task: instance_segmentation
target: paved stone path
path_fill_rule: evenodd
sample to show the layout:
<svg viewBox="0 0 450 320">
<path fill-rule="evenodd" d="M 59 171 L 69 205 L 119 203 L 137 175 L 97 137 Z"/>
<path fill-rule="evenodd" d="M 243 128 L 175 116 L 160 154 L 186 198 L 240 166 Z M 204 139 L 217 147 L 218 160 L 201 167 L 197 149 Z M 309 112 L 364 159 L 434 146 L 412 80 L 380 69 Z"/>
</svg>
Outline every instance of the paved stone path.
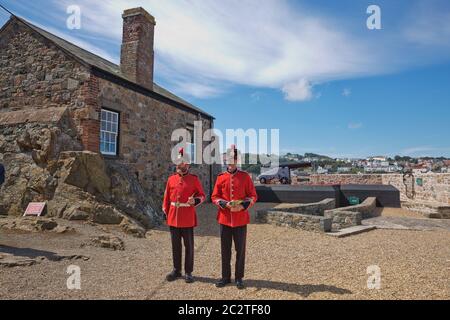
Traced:
<svg viewBox="0 0 450 320">
<path fill-rule="evenodd" d="M 379 217 L 363 220 L 362 224 L 366 226 L 375 226 L 379 229 L 409 230 L 419 230 L 424 231 L 442 229 L 450 231 L 450 219 L 425 219 L 405 217 L 388 217 L 382 216 Z"/>
</svg>

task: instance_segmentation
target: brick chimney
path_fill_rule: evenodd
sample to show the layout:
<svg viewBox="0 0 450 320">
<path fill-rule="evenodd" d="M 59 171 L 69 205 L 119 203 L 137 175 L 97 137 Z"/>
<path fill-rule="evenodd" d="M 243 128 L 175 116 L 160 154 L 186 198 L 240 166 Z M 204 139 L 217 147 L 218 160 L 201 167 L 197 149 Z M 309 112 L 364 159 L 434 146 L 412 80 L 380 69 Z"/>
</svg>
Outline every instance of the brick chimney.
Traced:
<svg viewBox="0 0 450 320">
<path fill-rule="evenodd" d="M 121 51 L 121 65 L 120 63 L 121 72 L 130 80 L 134 82 L 153 91 L 154 56 L 154 31 L 156 23 L 155 18 L 142 8 L 140 7 L 131 9 L 125 10 L 123 14 L 123 37 Z"/>
</svg>

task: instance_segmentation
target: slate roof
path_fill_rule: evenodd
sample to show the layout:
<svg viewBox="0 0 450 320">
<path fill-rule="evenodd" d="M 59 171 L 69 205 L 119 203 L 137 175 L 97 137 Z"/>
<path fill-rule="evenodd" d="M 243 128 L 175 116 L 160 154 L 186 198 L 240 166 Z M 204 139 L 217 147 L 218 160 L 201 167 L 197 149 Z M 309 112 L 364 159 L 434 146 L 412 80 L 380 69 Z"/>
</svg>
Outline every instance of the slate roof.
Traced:
<svg viewBox="0 0 450 320">
<path fill-rule="evenodd" d="M 15 19 L 19 21 L 53 43 L 61 49 L 74 57 L 81 62 L 91 67 L 93 67 L 107 74 L 140 87 L 140 91 L 151 91 L 129 80 L 125 75 L 121 73 L 120 66 L 109 61 L 103 58 L 59 37 L 43 29 L 36 26 L 24 19 L 13 15 L 10 19 L 0 31 L 2 31 L 9 23 Z M 153 85 L 153 92 L 165 98 L 175 102 L 196 113 L 200 113 L 210 119 L 214 119 L 214 117 L 204 111 L 172 93 L 155 83 Z"/>
</svg>

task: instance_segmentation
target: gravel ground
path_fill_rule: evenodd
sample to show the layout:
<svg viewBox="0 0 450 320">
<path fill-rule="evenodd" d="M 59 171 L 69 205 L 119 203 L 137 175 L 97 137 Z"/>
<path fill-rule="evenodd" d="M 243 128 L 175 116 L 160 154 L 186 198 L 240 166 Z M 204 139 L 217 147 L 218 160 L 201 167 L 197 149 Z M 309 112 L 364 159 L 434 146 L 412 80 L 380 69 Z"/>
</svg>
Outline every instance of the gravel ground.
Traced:
<svg viewBox="0 0 450 320">
<path fill-rule="evenodd" d="M 338 239 L 324 235 L 269 225 L 249 225 L 246 290 L 239 291 L 233 286 L 218 290 L 212 285 L 220 275 L 220 241 L 215 220 L 216 213 L 212 205 L 204 205 L 199 212 L 200 227 L 196 230 L 196 283 L 186 285 L 182 280 L 172 283 L 165 283 L 164 277 L 171 269 L 171 253 L 170 238 L 166 228 L 150 231 L 147 239 L 136 239 L 125 235 L 114 227 L 102 228 L 79 223 L 60 222 L 76 228 L 77 233 L 64 235 L 35 233 L 22 233 L 0 230 L 0 252 L 20 252 L 29 256 L 47 254 L 90 256 L 89 262 L 83 260 L 54 262 L 46 260 L 32 266 L 8 268 L 0 266 L 0 299 L 446 299 L 450 299 L 450 232 L 445 230 L 427 231 L 377 230 L 348 238 Z M 121 237 L 125 243 L 126 251 L 117 251 L 87 246 L 81 247 L 91 236 L 108 233 Z M 73 264 L 81 267 L 82 288 L 78 291 L 71 291 L 66 288 L 67 267 Z M 378 265 L 381 269 L 381 290 L 367 290 L 367 266 Z M 257 208 L 272 206 L 269 204 L 258 204 Z"/>
</svg>

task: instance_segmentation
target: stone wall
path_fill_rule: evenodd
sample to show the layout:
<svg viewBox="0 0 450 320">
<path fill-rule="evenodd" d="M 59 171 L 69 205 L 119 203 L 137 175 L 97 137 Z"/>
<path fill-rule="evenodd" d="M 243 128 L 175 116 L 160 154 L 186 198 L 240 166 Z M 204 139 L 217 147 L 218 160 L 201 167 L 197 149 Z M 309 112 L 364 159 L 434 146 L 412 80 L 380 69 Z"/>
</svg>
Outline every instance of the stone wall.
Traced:
<svg viewBox="0 0 450 320">
<path fill-rule="evenodd" d="M 376 174 L 365 174 L 361 175 L 349 174 L 331 174 L 329 175 L 311 175 L 310 178 L 309 184 L 318 185 L 327 185 L 350 184 L 361 184 L 374 185 L 383 184 L 382 175 Z"/>
<path fill-rule="evenodd" d="M 320 202 L 308 204 L 281 204 L 269 210 L 260 210 L 256 212 L 256 221 L 260 223 L 265 223 L 305 230 L 308 231 L 323 232 L 327 232 L 331 231 L 332 223 L 332 219 L 328 218 L 324 218 L 324 213 L 328 210 L 336 208 L 335 199 L 326 199 Z"/>
<path fill-rule="evenodd" d="M 390 174 L 382 175 L 383 184 L 392 185 L 401 191 L 401 201 L 409 201 L 413 200 L 419 202 L 427 202 L 438 203 L 446 205 L 450 205 L 450 173 L 443 174 L 433 173 L 429 173 L 427 174 L 415 174 L 413 178 L 406 178 L 405 184 L 403 180 L 403 175 L 399 174 Z M 418 184 L 418 179 L 421 179 L 422 185 Z"/>
<path fill-rule="evenodd" d="M 325 218 L 329 218 L 332 222 L 332 232 L 338 231 L 342 229 L 354 226 L 362 225 L 362 214 L 358 212 L 347 211 L 341 210 L 337 210 L 335 211 L 329 211 L 325 213 Z"/>
<path fill-rule="evenodd" d="M 34 109 L 57 108 L 67 107 L 73 121 L 77 139 L 81 141 L 86 121 L 90 116 L 89 105 L 86 99 L 86 94 L 89 90 L 90 74 L 88 69 L 68 56 L 49 41 L 37 34 L 31 32 L 19 22 L 15 21 L 9 24 L 3 32 L 0 41 L 0 112 L 7 112 Z"/>
<path fill-rule="evenodd" d="M 272 224 L 278 226 L 289 227 L 308 231 L 319 232 L 331 232 L 332 223 L 331 219 L 318 216 L 301 214 L 270 210 L 266 211 L 262 210 L 257 212 L 256 221 L 260 223 L 265 223 Z"/>
<path fill-rule="evenodd" d="M 335 199 L 326 199 L 320 202 L 307 204 L 282 204 L 278 205 L 270 210 L 275 211 L 280 211 L 284 212 L 310 215 L 319 216 L 324 216 L 324 212 L 327 210 L 336 209 L 336 203 Z"/>
<path fill-rule="evenodd" d="M 413 178 L 409 177 L 404 183 L 404 174 L 378 174 L 356 175 L 347 174 L 311 175 L 309 184 L 327 185 L 338 184 L 350 184 L 391 185 L 397 188 L 400 192 L 402 201 L 408 201 L 438 203 L 444 205 L 450 205 L 450 173 L 432 173 L 420 174 L 415 174 Z M 418 179 L 422 180 L 422 185 L 418 184 Z"/>
<path fill-rule="evenodd" d="M 331 210 L 325 211 L 325 216 L 331 217 L 332 214 L 335 213 L 343 211 L 360 213 L 363 220 L 364 219 L 368 219 L 374 217 L 377 205 L 377 199 L 373 197 L 369 197 L 371 198 L 368 198 L 362 203 L 358 205 L 351 206 L 339 208 Z"/>
<path fill-rule="evenodd" d="M 325 211 L 324 216 L 332 220 L 332 230 L 335 231 L 354 226 L 361 225 L 361 221 L 364 219 L 368 219 L 374 217 L 376 208 L 376 198 L 367 198 L 362 204 L 358 205 L 334 209 Z"/>
<path fill-rule="evenodd" d="M 120 113 L 120 137 L 119 154 L 116 159 L 112 158 L 108 161 L 118 161 L 128 166 L 131 172 L 136 175 L 146 191 L 155 196 L 155 202 L 162 198 L 168 176 L 172 173 L 174 168 L 171 158 L 171 151 L 175 144 L 171 142 L 172 132 L 176 129 L 185 129 L 188 124 L 194 125 L 194 121 L 202 121 L 204 132 L 212 127 L 211 120 L 202 118 L 198 115 L 181 110 L 108 81 L 100 79 L 99 83 L 100 105 L 104 107 Z M 211 188 L 210 170 L 212 166 L 204 165 L 192 165 L 192 172 L 198 175 L 202 182 L 205 192 L 209 195 Z M 198 136 L 201 140 L 204 133 L 198 132 Z"/>
</svg>

